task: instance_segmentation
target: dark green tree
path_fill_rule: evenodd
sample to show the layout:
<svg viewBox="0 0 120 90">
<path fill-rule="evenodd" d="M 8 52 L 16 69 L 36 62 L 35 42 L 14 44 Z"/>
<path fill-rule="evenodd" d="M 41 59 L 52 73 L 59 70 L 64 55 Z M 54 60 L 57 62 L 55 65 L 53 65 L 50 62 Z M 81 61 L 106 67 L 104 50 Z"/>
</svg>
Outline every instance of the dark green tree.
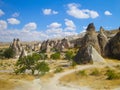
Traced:
<svg viewBox="0 0 120 90">
<path fill-rule="evenodd" d="M 3 54 L 5 58 L 9 58 L 7 59 L 12 58 L 15 56 L 15 53 L 13 49 L 11 48 L 7 48 L 4 52 L 4 54 Z"/>
</svg>

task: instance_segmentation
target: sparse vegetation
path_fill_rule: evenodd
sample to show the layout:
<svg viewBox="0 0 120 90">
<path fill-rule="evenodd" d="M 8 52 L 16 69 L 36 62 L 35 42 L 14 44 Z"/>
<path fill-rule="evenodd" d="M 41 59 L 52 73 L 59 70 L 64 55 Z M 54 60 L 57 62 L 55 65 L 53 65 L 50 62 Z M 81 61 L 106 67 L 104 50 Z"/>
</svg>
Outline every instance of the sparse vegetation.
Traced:
<svg viewBox="0 0 120 90">
<path fill-rule="evenodd" d="M 12 48 L 9 48 L 5 49 L 5 50 L 3 54 L 4 57 L 10 59 L 8 58 L 13 58 L 15 54 L 14 50 Z"/>
<path fill-rule="evenodd" d="M 60 59 L 60 52 L 57 52 L 53 54 L 49 57 L 54 60 Z"/>
<path fill-rule="evenodd" d="M 83 76 L 87 76 L 87 74 L 85 70 L 80 70 L 82 71 L 77 72 L 77 75 Z"/>
<path fill-rule="evenodd" d="M 65 59 L 70 60 L 74 59 L 73 58 L 73 52 L 72 51 L 69 51 L 65 52 Z"/>
<path fill-rule="evenodd" d="M 100 72 L 96 67 L 91 73 L 90 75 L 92 75 L 96 76 L 100 75 Z"/>
<path fill-rule="evenodd" d="M 59 67 L 58 66 L 54 72 L 55 73 L 59 73 L 63 71 L 63 68 Z"/>
<path fill-rule="evenodd" d="M 116 79 L 120 79 L 120 73 L 118 73 L 114 70 L 109 69 L 108 71 L 107 69 L 106 76 L 107 74 L 107 79 L 110 80 Z"/>
</svg>

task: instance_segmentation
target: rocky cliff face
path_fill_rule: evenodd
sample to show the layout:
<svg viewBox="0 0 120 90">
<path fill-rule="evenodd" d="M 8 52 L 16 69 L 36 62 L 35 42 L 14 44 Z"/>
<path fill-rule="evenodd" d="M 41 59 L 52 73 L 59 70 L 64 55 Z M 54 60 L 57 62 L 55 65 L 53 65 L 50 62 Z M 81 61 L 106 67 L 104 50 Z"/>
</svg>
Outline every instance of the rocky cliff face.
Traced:
<svg viewBox="0 0 120 90">
<path fill-rule="evenodd" d="M 109 40 L 108 44 L 106 46 L 106 51 L 107 49 L 106 56 L 111 57 L 117 59 L 119 59 L 120 61 L 120 27 L 119 30 L 117 34 Z"/>
<path fill-rule="evenodd" d="M 79 49 L 79 50 L 74 59 L 78 64 L 83 63 L 89 63 L 95 61 L 93 60 L 96 59 L 97 56 L 98 56 L 99 59 L 97 60 L 94 60 L 96 61 L 100 62 L 103 61 L 102 57 L 100 56 L 101 54 L 101 49 L 99 44 L 98 35 L 95 30 L 95 27 L 93 23 L 90 23 L 87 28 L 85 36 L 82 38 L 82 40 L 81 44 L 82 44 L 80 48 Z M 95 52 L 93 55 L 92 52 Z M 94 55 L 98 55 L 96 56 Z M 92 49 L 93 48 L 95 49 Z"/>
<path fill-rule="evenodd" d="M 100 31 L 98 35 L 98 39 L 101 51 L 101 55 L 105 57 L 105 49 L 107 42 L 108 44 L 108 39 L 106 35 L 105 36 L 103 27 L 100 27 Z"/>
</svg>

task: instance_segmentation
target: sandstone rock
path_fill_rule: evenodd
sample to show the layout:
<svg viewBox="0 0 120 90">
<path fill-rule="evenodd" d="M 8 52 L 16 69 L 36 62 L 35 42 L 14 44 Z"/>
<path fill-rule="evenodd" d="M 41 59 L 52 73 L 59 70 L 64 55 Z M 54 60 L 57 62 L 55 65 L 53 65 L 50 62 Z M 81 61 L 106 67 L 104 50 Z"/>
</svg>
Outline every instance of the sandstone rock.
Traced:
<svg viewBox="0 0 120 90">
<path fill-rule="evenodd" d="M 86 45 L 91 45 L 97 50 L 100 55 L 101 53 L 101 52 L 98 40 L 97 34 L 95 30 L 95 27 L 93 23 L 92 23 L 88 25 L 86 34 L 85 35 L 82 39 L 81 43 L 81 47 L 80 48 L 84 47 Z"/>
<path fill-rule="evenodd" d="M 84 37 L 82 38 L 80 47 L 78 52 L 74 59 L 74 61 L 78 63 L 79 64 L 85 63 L 96 62 L 97 61 L 98 62 L 102 62 L 103 60 L 103 58 L 101 56 L 101 51 L 98 40 L 97 33 L 95 31 L 95 27 L 93 23 L 92 23 L 88 25 L 87 30 L 87 31 Z"/>
<path fill-rule="evenodd" d="M 92 45 L 87 45 L 86 47 L 79 49 L 78 53 L 77 54 L 74 59 L 77 64 L 81 64 L 92 63 L 105 63 L 104 59 L 102 57 L 96 50 Z"/>
<path fill-rule="evenodd" d="M 21 58 L 28 55 L 27 54 L 27 53 L 23 47 L 20 55 L 19 58 Z"/>
<path fill-rule="evenodd" d="M 107 37 L 104 33 L 104 30 L 101 26 L 100 28 L 100 33 L 98 35 L 98 39 L 101 50 L 101 55 L 104 56 L 105 56 L 105 47 L 108 41 Z"/>
<path fill-rule="evenodd" d="M 119 27 L 119 32 L 112 38 L 110 40 L 106 47 L 106 50 L 109 51 L 105 54 L 109 57 L 113 57 L 111 58 L 119 59 L 120 61 L 120 29 Z"/>
</svg>

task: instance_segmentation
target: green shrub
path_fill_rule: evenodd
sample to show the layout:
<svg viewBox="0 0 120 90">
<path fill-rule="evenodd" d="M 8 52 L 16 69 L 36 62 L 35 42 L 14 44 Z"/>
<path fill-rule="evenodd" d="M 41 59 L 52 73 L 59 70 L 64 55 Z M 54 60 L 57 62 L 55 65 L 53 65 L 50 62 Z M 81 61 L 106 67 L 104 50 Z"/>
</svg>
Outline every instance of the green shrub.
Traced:
<svg viewBox="0 0 120 90">
<path fill-rule="evenodd" d="M 77 64 L 76 62 L 72 60 L 71 66 L 74 68 Z"/>
<path fill-rule="evenodd" d="M 39 56 L 40 54 L 40 60 L 45 60 L 49 57 L 44 53 L 40 53 Z"/>
<path fill-rule="evenodd" d="M 74 59 L 73 58 L 73 52 L 71 51 L 67 51 L 65 54 L 65 59 L 70 60 Z"/>
<path fill-rule="evenodd" d="M 94 69 L 91 73 L 91 75 L 97 76 L 100 75 L 100 71 L 98 69 Z"/>
<path fill-rule="evenodd" d="M 87 76 L 87 74 L 85 70 L 82 70 L 77 73 L 77 74 L 81 76 Z"/>
<path fill-rule="evenodd" d="M 113 70 L 109 70 L 111 69 L 107 70 L 106 75 L 107 75 L 107 79 L 110 80 L 116 79 L 120 79 L 120 73 L 117 73 Z"/>
<path fill-rule="evenodd" d="M 44 62 L 38 62 L 36 66 L 35 67 L 36 70 L 38 70 L 38 74 L 44 75 L 44 74 L 50 70 L 50 69 L 47 63 L 43 61 Z"/>
<path fill-rule="evenodd" d="M 54 72 L 55 73 L 59 73 L 63 71 L 63 68 L 59 67 L 58 66 Z"/>
<path fill-rule="evenodd" d="M 51 59 L 55 60 L 60 59 L 60 53 L 58 52 L 55 53 L 50 56 Z"/>
<path fill-rule="evenodd" d="M 13 49 L 11 48 L 7 48 L 4 52 L 4 54 L 3 54 L 5 58 L 9 58 L 7 59 L 12 58 L 15 56 L 15 53 Z"/>
</svg>

